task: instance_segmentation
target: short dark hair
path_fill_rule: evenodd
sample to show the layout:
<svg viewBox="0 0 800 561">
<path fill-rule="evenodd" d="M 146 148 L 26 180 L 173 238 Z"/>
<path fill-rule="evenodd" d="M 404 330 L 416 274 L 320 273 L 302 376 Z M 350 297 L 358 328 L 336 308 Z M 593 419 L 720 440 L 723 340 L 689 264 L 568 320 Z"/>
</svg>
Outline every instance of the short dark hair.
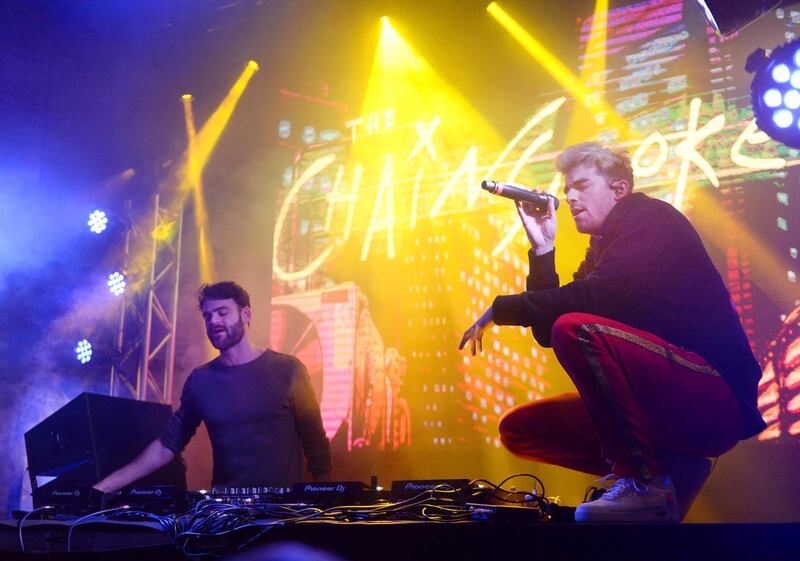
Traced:
<svg viewBox="0 0 800 561">
<path fill-rule="evenodd" d="M 240 309 L 250 306 L 250 298 L 248 292 L 238 284 L 232 281 L 222 281 L 211 284 L 203 284 L 199 289 L 197 294 L 199 306 L 202 309 L 204 302 L 209 299 L 215 300 L 232 299 L 236 302 Z"/>
</svg>

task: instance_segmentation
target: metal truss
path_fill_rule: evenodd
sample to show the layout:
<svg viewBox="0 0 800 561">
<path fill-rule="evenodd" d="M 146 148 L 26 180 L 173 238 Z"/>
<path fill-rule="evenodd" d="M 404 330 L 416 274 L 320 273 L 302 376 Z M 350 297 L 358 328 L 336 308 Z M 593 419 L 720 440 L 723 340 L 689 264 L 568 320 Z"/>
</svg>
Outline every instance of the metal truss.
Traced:
<svg viewBox="0 0 800 561">
<path fill-rule="evenodd" d="M 131 220 L 125 236 L 125 267 L 131 289 L 120 306 L 114 350 L 114 359 L 110 374 L 109 395 L 171 404 L 174 373 L 176 329 L 180 274 L 183 211 L 173 212 L 160 206 L 159 196 L 155 195 L 152 213 L 141 221 Z"/>
</svg>

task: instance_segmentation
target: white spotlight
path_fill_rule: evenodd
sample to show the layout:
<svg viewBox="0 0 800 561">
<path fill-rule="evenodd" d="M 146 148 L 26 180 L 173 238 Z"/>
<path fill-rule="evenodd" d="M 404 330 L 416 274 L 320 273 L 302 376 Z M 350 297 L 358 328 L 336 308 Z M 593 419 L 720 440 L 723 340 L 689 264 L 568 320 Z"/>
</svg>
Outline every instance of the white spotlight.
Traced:
<svg viewBox="0 0 800 561">
<path fill-rule="evenodd" d="M 788 128 L 794 120 L 794 118 L 790 110 L 782 109 L 773 113 L 773 123 L 778 127 L 782 129 Z"/>
<path fill-rule="evenodd" d="M 118 296 L 124 293 L 126 286 L 126 281 L 124 275 L 118 272 L 115 272 L 109 275 L 107 284 L 111 293 L 116 296 Z"/>
<path fill-rule="evenodd" d="M 772 108 L 776 108 L 782 104 L 783 97 L 780 91 L 774 88 L 769 90 L 764 94 L 763 98 L 764 102 L 768 107 Z"/>
<path fill-rule="evenodd" d="M 77 343 L 74 349 L 77 358 L 82 364 L 86 364 L 91 360 L 92 354 L 92 347 L 89 341 L 84 339 Z"/>
<path fill-rule="evenodd" d="M 791 71 L 786 64 L 777 64 L 772 70 L 772 77 L 775 82 L 780 83 L 785 83 L 790 81 L 791 75 Z"/>
<path fill-rule="evenodd" d="M 103 232 L 107 227 L 108 219 L 106 215 L 103 211 L 99 210 L 95 210 L 89 215 L 89 219 L 87 224 L 92 232 L 99 234 Z"/>
</svg>

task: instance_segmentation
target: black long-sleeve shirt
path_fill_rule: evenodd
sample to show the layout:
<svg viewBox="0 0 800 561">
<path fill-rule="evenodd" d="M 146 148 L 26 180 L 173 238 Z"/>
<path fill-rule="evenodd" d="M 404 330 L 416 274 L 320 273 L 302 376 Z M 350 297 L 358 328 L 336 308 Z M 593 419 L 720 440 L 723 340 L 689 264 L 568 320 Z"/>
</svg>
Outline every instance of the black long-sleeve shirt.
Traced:
<svg viewBox="0 0 800 561">
<path fill-rule="evenodd" d="M 718 370 L 737 396 L 741 407 L 743 420 L 742 437 L 746 438 L 762 431 L 765 425 L 756 407 L 757 385 L 761 372 L 747 340 L 725 284 L 714 266 L 697 233 L 687 219 L 669 204 L 640 193 L 634 193 L 620 200 L 610 212 L 599 233 L 592 238 L 584 260 L 570 283 L 560 286 L 554 263 L 554 251 L 541 256 L 529 252 L 530 270 L 525 293 L 496 297 L 492 308 L 494 321 L 499 325 L 516 325 L 531 327 L 535 338 L 542 346 L 550 346 L 551 326 L 560 315 L 571 312 L 593 313 L 650 332 L 676 345 L 700 355 Z"/>
<path fill-rule="evenodd" d="M 268 350 L 251 362 L 234 366 L 225 366 L 217 359 L 194 370 L 186 380 L 181 397 L 181 405 L 167 424 L 160 438 L 165 447 L 179 454 L 195 433 L 200 422 L 206 422 L 213 451 L 213 486 L 286 485 L 303 480 L 303 452 L 308 460 L 308 469 L 315 477 L 331 470 L 330 445 L 323 429 L 319 407 L 306 369 L 300 361 L 291 356 Z"/>
</svg>

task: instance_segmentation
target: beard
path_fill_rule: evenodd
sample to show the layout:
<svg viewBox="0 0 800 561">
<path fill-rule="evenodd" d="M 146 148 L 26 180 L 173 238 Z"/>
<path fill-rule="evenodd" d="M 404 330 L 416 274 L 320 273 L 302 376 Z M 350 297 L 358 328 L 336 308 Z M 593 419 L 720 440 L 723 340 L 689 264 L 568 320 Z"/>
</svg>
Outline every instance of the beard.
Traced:
<svg viewBox="0 0 800 561">
<path fill-rule="evenodd" d="M 224 351 L 238 344 L 243 339 L 245 332 L 245 326 L 240 313 L 237 323 L 231 326 L 226 327 L 224 332 L 207 331 L 207 335 L 212 345 L 217 349 L 221 351 Z"/>
</svg>

